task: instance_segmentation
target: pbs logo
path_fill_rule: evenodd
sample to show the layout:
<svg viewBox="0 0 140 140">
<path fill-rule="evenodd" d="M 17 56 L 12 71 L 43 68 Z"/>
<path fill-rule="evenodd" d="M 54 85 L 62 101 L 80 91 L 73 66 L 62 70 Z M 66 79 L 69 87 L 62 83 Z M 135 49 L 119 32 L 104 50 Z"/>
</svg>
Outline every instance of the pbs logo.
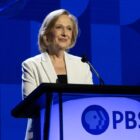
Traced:
<svg viewBox="0 0 140 140">
<path fill-rule="evenodd" d="M 94 135 L 98 135 L 104 133 L 107 129 L 109 125 L 110 119 L 109 121 L 109 116 L 106 110 L 102 107 L 98 105 L 93 105 L 89 106 L 83 111 L 82 116 L 82 124 L 85 130 L 90 133 Z M 110 114 L 111 114 L 110 118 L 112 119 L 112 123 L 111 126 L 112 130 L 118 129 L 122 129 L 122 128 L 127 130 L 126 132 L 128 132 L 128 130 L 138 129 L 140 128 L 140 114 L 139 110 L 126 110 L 122 111 L 121 109 L 119 110 L 112 110 Z M 109 109 L 108 111 L 110 112 Z"/>
<path fill-rule="evenodd" d="M 98 135 L 106 131 L 109 125 L 109 116 L 106 110 L 102 107 L 98 105 L 92 105 L 88 107 L 84 110 L 84 111 L 82 115 L 82 124 L 85 130 L 90 133 L 94 135 Z"/>
</svg>

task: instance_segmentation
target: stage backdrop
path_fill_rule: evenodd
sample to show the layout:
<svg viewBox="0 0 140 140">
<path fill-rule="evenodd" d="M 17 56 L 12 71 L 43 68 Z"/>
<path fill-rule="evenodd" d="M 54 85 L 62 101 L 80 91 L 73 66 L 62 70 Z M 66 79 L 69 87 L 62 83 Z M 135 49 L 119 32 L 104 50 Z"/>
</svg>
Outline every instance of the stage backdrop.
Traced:
<svg viewBox="0 0 140 140">
<path fill-rule="evenodd" d="M 139 9 L 140 1 L 138 0 L 17 0 L 1 0 L 0 3 L 0 69 L 0 140 L 7 140 L 11 139 L 16 140 L 22 140 L 24 136 L 26 124 L 26 119 L 16 119 L 11 116 L 10 111 L 21 99 L 21 62 L 27 58 L 35 55 L 39 53 L 37 43 L 37 36 L 41 23 L 46 15 L 53 10 L 61 8 L 65 8 L 74 14 L 79 20 L 79 31 L 78 41 L 74 48 L 70 52 L 79 56 L 86 55 L 91 62 L 102 77 L 107 85 L 140 85 L 140 54 L 140 7 Z M 98 84 L 96 77 L 94 82 Z"/>
</svg>

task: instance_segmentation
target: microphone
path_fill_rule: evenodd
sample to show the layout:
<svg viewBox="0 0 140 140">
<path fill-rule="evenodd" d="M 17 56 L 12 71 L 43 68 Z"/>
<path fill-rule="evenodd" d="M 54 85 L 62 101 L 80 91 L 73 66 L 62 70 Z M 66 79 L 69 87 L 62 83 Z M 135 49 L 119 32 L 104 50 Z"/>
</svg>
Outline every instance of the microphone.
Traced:
<svg viewBox="0 0 140 140">
<path fill-rule="evenodd" d="M 102 78 L 98 73 L 91 63 L 87 60 L 86 56 L 83 56 L 81 59 L 81 60 L 83 63 L 87 63 L 90 67 L 91 71 L 95 74 L 99 81 L 100 86 L 101 85 L 104 85 L 104 82 Z"/>
</svg>

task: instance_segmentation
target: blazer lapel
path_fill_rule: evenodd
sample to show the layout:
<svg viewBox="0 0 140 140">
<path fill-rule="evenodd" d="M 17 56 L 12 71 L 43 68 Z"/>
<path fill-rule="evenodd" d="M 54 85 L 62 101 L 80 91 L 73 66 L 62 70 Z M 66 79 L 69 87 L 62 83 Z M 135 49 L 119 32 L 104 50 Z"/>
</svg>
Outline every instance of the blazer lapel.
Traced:
<svg viewBox="0 0 140 140">
<path fill-rule="evenodd" d="M 44 70 L 51 84 L 52 83 L 56 83 L 57 77 L 56 73 L 53 66 L 49 56 L 47 52 L 41 54 L 42 56 L 42 58 L 41 63 Z"/>
<path fill-rule="evenodd" d="M 68 53 L 65 53 L 65 61 L 66 65 L 67 75 L 68 83 L 74 83 L 75 79 L 75 75 L 73 70 L 74 68 L 73 67 L 73 63 L 72 59 Z"/>
</svg>

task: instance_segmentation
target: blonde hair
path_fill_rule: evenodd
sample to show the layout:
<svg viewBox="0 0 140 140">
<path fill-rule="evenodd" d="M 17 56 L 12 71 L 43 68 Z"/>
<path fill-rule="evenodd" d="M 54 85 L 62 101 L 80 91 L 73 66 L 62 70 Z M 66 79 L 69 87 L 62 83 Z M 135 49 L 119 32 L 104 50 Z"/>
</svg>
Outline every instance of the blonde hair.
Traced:
<svg viewBox="0 0 140 140">
<path fill-rule="evenodd" d="M 51 37 L 51 31 L 55 24 L 58 18 L 62 15 L 68 15 L 72 22 L 73 22 L 73 26 L 72 39 L 70 46 L 68 46 L 68 49 L 73 47 L 75 45 L 78 34 L 78 22 L 76 17 L 71 14 L 66 10 L 64 9 L 58 9 L 60 10 L 56 10 L 48 14 L 45 18 L 40 28 L 38 36 L 38 40 L 39 50 L 42 52 L 46 52 L 49 45 L 49 41 L 46 40 L 46 36 L 47 38 Z"/>
</svg>

